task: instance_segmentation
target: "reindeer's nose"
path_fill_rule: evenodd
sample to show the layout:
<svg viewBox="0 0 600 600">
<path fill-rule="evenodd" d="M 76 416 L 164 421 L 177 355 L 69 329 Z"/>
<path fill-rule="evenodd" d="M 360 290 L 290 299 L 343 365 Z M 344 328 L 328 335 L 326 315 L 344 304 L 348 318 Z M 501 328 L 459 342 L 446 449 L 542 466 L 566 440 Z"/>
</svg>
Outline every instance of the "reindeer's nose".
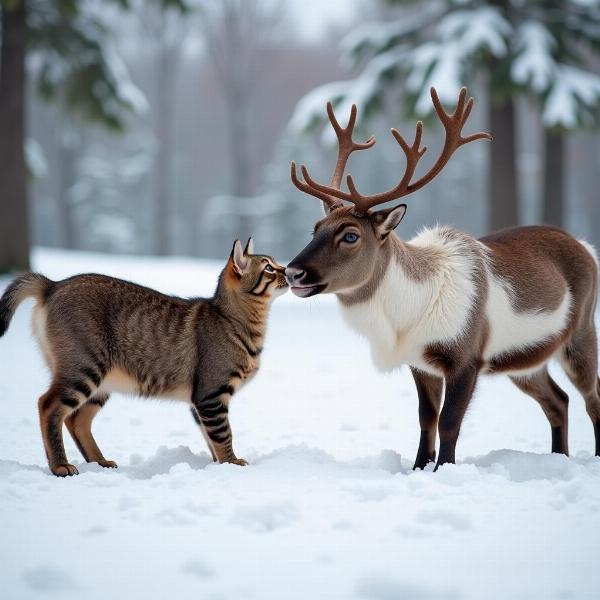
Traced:
<svg viewBox="0 0 600 600">
<path fill-rule="evenodd" d="M 298 267 L 288 266 L 285 271 L 287 281 L 291 286 L 295 283 L 299 283 L 303 279 L 306 274 L 305 270 Z"/>
</svg>

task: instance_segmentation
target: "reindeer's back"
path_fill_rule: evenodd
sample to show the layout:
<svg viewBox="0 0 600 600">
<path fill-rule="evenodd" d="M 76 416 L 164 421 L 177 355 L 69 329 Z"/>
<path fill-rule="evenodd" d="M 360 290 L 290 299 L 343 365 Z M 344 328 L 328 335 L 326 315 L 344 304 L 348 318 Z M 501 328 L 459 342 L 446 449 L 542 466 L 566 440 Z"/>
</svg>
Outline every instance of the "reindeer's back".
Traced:
<svg viewBox="0 0 600 600">
<path fill-rule="evenodd" d="M 501 230 L 479 239 L 490 250 L 489 261 L 492 274 L 498 281 L 508 283 L 512 291 L 512 304 L 517 313 L 553 311 L 560 305 L 568 290 L 572 298 L 571 313 L 577 319 L 579 315 L 587 317 L 594 309 L 597 292 L 598 268 L 592 246 L 579 241 L 566 232 L 556 227 L 544 226 L 525 226 Z"/>
</svg>

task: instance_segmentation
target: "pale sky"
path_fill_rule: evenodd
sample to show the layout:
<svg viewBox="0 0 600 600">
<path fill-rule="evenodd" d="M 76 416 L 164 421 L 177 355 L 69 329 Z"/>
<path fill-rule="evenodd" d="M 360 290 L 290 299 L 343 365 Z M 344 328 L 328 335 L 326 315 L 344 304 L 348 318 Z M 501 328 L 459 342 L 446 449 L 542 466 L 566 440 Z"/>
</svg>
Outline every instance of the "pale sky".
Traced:
<svg viewBox="0 0 600 600">
<path fill-rule="evenodd" d="M 320 38 L 330 24 L 344 23 L 351 19 L 354 13 L 356 5 L 356 0 L 285 0 L 285 6 L 289 15 L 297 24 L 298 32 L 304 39 L 313 40 Z"/>
</svg>

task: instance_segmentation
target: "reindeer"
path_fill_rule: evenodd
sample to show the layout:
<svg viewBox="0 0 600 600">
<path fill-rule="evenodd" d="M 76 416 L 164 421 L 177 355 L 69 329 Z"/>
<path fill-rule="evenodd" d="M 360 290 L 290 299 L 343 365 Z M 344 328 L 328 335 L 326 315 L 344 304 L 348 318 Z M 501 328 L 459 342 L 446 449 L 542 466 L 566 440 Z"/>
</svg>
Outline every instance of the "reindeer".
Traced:
<svg viewBox="0 0 600 600">
<path fill-rule="evenodd" d="M 436 458 L 436 427 L 441 441 L 435 470 L 444 463 L 455 463 L 455 450 L 461 425 L 480 374 L 506 373 L 518 388 L 538 401 L 551 424 L 552 452 L 568 454 L 568 396 L 550 376 L 546 365 L 556 356 L 574 385 L 583 396 L 594 428 L 596 457 L 600 455 L 600 381 L 597 374 L 598 352 L 594 317 L 598 284 L 598 259 L 593 247 L 554 227 L 534 226 L 508 228 L 479 239 L 447 226 L 426 229 L 407 242 L 392 233 L 406 213 L 405 203 L 374 211 L 375 207 L 416 192 L 438 175 L 458 148 L 476 140 L 491 140 L 490 134 L 481 132 L 463 137 L 462 130 L 474 105 L 465 88 L 461 89 L 454 114 L 445 113 L 434 87 L 430 97 L 446 134 L 443 148 L 430 170 L 415 182 L 412 177 L 427 147 L 421 147 L 422 123 L 418 121 L 412 145 L 395 129 L 390 131 L 406 156 L 406 169 L 399 183 L 388 191 L 368 196 L 360 193 L 351 175 L 346 177 L 348 192 L 340 189 L 346 164 L 351 153 L 374 146 L 374 137 L 361 144 L 351 139 L 358 109 L 353 105 L 347 127 L 341 128 L 329 102 L 326 110 L 338 140 L 338 158 L 329 186 L 313 181 L 304 165 L 300 168 L 304 179 L 298 177 L 295 163 L 291 163 L 291 180 L 298 189 L 321 200 L 326 216 L 316 223 L 312 241 L 289 263 L 285 274 L 294 294 L 304 298 L 325 292 L 337 295 L 345 322 L 368 339 L 374 364 L 384 372 L 408 363 L 417 388 L 421 434 L 414 469 L 422 469 Z"/>
</svg>

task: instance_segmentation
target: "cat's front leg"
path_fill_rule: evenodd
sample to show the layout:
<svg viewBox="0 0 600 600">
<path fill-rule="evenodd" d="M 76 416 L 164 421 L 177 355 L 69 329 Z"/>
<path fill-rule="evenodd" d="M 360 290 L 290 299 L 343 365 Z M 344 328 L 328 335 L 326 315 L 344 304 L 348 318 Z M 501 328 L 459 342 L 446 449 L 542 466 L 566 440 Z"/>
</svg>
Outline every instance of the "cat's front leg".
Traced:
<svg viewBox="0 0 600 600">
<path fill-rule="evenodd" d="M 232 434 L 228 416 L 228 406 L 234 390 L 231 385 L 225 385 L 205 394 L 196 392 L 192 400 L 193 408 L 197 414 L 200 426 L 205 434 L 214 458 L 221 463 L 231 463 L 244 466 L 248 464 L 245 460 L 236 457 L 232 445 Z"/>
<path fill-rule="evenodd" d="M 212 444 L 209 438 L 206 430 L 203 424 L 199 414 L 197 410 L 192 403 L 191 409 L 191 413 L 196 423 L 199 427 L 206 442 L 208 448 L 211 454 L 213 462 L 218 462 L 217 457 L 213 449 Z"/>
</svg>

